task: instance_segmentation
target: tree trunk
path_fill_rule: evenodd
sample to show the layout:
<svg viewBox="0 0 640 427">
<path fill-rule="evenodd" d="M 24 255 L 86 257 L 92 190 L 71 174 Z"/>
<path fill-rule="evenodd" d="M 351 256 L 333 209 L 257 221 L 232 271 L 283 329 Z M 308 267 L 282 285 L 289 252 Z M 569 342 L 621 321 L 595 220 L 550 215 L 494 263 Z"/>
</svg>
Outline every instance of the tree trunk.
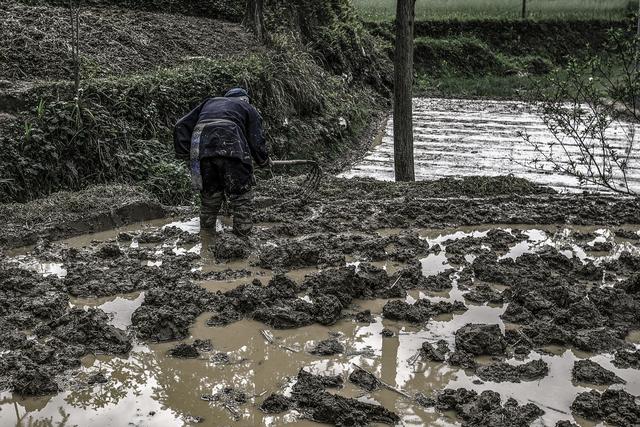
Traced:
<svg viewBox="0 0 640 427">
<path fill-rule="evenodd" d="M 262 43 L 266 40 L 266 34 L 264 22 L 264 0 L 247 0 L 246 10 L 243 24 L 251 30 Z"/>
<path fill-rule="evenodd" d="M 527 0 L 522 0 L 522 18 L 523 20 L 527 18 Z"/>
<path fill-rule="evenodd" d="M 414 34 L 415 0 L 397 0 L 396 27 L 395 56 L 394 64 L 395 68 L 394 101 L 394 156 L 396 181 L 415 181 L 413 142 L 412 104 L 413 68 Z"/>
</svg>

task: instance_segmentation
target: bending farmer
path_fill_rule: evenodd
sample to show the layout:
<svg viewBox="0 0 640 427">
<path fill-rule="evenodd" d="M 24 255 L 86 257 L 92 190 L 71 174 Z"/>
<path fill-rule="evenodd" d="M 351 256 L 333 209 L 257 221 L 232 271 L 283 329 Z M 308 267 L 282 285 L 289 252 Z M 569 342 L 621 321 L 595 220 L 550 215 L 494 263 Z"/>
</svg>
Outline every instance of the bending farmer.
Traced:
<svg viewBox="0 0 640 427">
<path fill-rule="evenodd" d="M 201 192 L 202 200 L 200 220 L 202 229 L 215 231 L 216 219 L 225 197 L 229 201 L 233 215 L 233 232 L 243 238 L 250 234 L 252 227 L 253 193 L 251 188 L 254 184 L 252 158 L 260 168 L 269 165 L 270 161 L 263 132 L 262 119 L 259 113 L 250 103 L 250 99 L 245 89 L 237 88 L 231 90 L 223 97 L 209 98 L 183 118 L 176 124 L 174 132 L 174 144 L 177 157 L 189 162 L 193 187 Z"/>
</svg>

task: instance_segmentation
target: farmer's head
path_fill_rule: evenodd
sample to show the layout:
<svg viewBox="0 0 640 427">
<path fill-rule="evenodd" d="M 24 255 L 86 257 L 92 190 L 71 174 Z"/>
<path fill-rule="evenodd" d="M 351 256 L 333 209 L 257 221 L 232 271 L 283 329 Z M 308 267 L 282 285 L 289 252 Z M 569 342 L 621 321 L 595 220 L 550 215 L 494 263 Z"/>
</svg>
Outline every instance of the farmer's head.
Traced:
<svg viewBox="0 0 640 427">
<path fill-rule="evenodd" d="M 251 101 L 247 91 L 245 89 L 241 88 L 233 88 L 228 91 L 225 95 L 225 97 L 230 98 L 237 98 L 246 102 L 250 103 Z"/>
</svg>

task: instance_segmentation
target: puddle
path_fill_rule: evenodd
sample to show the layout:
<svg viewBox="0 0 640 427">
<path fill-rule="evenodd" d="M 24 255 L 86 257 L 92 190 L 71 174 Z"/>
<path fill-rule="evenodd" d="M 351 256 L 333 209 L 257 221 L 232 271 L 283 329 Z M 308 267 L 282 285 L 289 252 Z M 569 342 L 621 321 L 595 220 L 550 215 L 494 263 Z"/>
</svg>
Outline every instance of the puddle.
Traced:
<svg viewBox="0 0 640 427">
<path fill-rule="evenodd" d="M 141 306 L 144 301 L 145 292 L 137 292 L 131 294 L 114 297 L 85 299 L 79 298 L 75 298 L 70 301 L 71 305 L 85 309 L 90 308 L 98 308 L 110 315 L 111 319 L 110 324 L 120 329 L 125 330 L 131 325 L 131 316 L 136 309 Z"/>
<path fill-rule="evenodd" d="M 210 312 L 202 314 L 191 328 L 188 343 L 196 339 L 211 340 L 213 351 L 202 353 L 198 359 L 186 360 L 169 357 L 166 352 L 177 343 L 154 344 L 138 343 L 127 357 L 89 356 L 84 358 L 79 378 L 101 371 L 110 379 L 106 384 L 72 389 L 54 396 L 23 399 L 6 392 L 0 394 L 0 425 L 115 425 L 174 426 L 191 425 L 201 416 L 201 426 L 274 426 L 292 424 L 311 427 L 319 424 L 300 419 L 295 411 L 279 415 L 265 415 L 257 407 L 272 392 L 285 393 L 302 366 L 313 373 L 349 375 L 355 363 L 370 371 L 387 383 L 411 395 L 420 392 L 428 395 L 435 390 L 461 387 L 478 391 L 491 390 L 500 392 L 503 402 L 511 396 L 522 404 L 533 402 L 546 411 L 539 425 L 553 425 L 560 420 L 573 420 L 569 407 L 578 393 L 589 390 L 588 386 L 572 383 L 571 371 L 574 361 L 586 356 L 563 347 L 554 354 L 531 353 L 526 361 L 509 360 L 513 365 L 540 358 L 549 364 L 549 375 L 537 382 L 474 384 L 477 376 L 447 364 L 415 360 L 423 341 L 434 342 L 443 339 L 454 349 L 454 332 L 468 323 L 497 324 L 503 332 L 513 326 L 501 321 L 507 305 L 466 303 L 467 312 L 436 316 L 422 326 L 384 319 L 381 314 L 386 300 L 354 300 L 350 311 L 370 309 L 376 321 L 366 325 L 346 318 L 331 326 L 313 325 L 291 330 L 271 330 L 265 324 L 244 319 L 225 327 L 207 327 Z M 429 276 L 454 268 L 453 289 L 443 292 L 409 291 L 407 302 L 425 298 L 433 301 L 464 301 L 464 290 L 457 285 L 462 267 L 450 264 L 446 249 L 448 243 L 467 237 L 485 238 L 491 230 L 523 230 L 527 240 L 513 244 L 500 257 L 514 259 L 548 245 L 567 251 L 566 255 L 586 261 L 617 257 L 623 250 L 638 250 L 631 243 L 615 239 L 605 228 L 593 227 L 495 225 L 444 230 L 420 230 L 419 235 L 431 245 L 442 245 L 441 253 L 425 256 L 421 261 L 424 275 Z M 341 395 L 380 404 L 400 415 L 403 426 L 457 426 L 461 423 L 451 414 L 423 408 L 387 388 L 368 394 L 345 380 L 345 387 L 335 392 Z M 105 298 L 72 299 L 71 304 L 80 307 L 98 307 L 111 316 L 111 324 L 123 330 L 131 325 L 131 315 L 144 301 L 145 291 Z M 207 257 L 196 267 L 204 273 L 246 269 L 249 276 L 224 280 L 203 280 L 200 285 L 211 291 L 227 291 L 258 277 L 265 284 L 274 273 L 240 262 L 217 264 Z M 232 387 L 246 393 L 250 401 L 239 408 L 240 420 L 234 421 L 228 409 L 201 399 L 201 395 L 211 394 L 223 387 Z M 635 369 L 616 369 L 611 363 L 612 355 L 591 356 L 593 360 L 627 381 L 622 389 L 640 396 L 640 376 Z M 313 356 L 307 352 L 315 343 L 335 335 L 346 348 L 345 354 L 328 357 Z M 571 237 L 576 232 L 597 234 L 590 242 L 612 241 L 612 251 L 596 258 Z M 63 277 L 63 264 L 37 264 L 24 255 L 20 260 L 25 268 L 34 268 L 43 275 L 52 274 Z M 83 247 L 95 241 L 116 238 L 118 231 L 63 241 L 69 247 Z M 181 223 L 160 221 L 145 225 L 151 227 L 174 226 L 190 233 L 198 233 L 197 220 Z M 287 272 L 288 277 L 299 282 L 317 269 L 309 268 Z M 396 262 L 373 263 L 391 274 L 401 266 Z M 231 363 L 223 366 L 211 358 L 218 352 L 226 353 Z M 173 253 L 201 252 L 202 244 L 195 244 Z M 626 339 L 640 345 L 640 331 L 635 330 Z M 261 330 L 269 330 L 274 335 L 274 344 L 266 342 Z M 394 331 L 394 337 L 385 338 L 381 333 L 384 327 Z M 397 230 L 381 230 L 381 234 L 395 234 Z M 596 424 L 576 419 L 584 427 Z M 349 263 L 359 268 L 359 262 L 349 259 Z M 465 262 L 473 262 L 474 256 L 468 255 Z M 637 227 L 625 227 L 636 232 Z"/>
<path fill-rule="evenodd" d="M 21 268 L 29 270 L 34 271 L 41 274 L 46 277 L 51 276 L 55 276 L 59 278 L 63 278 L 67 276 L 67 271 L 64 267 L 63 263 L 53 262 L 41 262 L 35 259 L 28 259 L 24 256 L 19 256 L 15 258 L 15 259 Z"/>
</svg>

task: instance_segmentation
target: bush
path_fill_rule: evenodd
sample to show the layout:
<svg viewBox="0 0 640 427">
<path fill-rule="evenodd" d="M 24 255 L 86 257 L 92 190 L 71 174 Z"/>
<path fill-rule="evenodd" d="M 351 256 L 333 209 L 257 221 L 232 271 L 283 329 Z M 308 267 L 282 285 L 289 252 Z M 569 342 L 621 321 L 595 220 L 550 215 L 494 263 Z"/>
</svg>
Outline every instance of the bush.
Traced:
<svg viewBox="0 0 640 427">
<path fill-rule="evenodd" d="M 472 75 L 483 73 L 506 74 L 512 67 L 501 57 L 493 53 L 485 43 L 473 37 L 460 36 L 444 39 L 422 38 L 416 39 L 414 53 L 416 69 L 432 74 L 447 74 L 452 73 L 457 74 Z"/>
<path fill-rule="evenodd" d="M 275 156 L 281 158 L 290 157 L 334 158 L 349 147 L 379 100 L 373 92 L 364 88 L 349 88 L 347 82 L 328 73 L 315 63 L 309 54 L 292 49 L 287 40 L 281 39 L 270 52 L 229 62 L 201 60 L 179 67 L 136 76 L 85 81 L 80 96 L 72 100 L 72 83 L 56 83 L 39 89 L 31 95 L 30 103 L 37 106 L 9 126 L 5 125 L 0 137 L 4 149 L 0 156 L 0 201 L 22 201 L 63 189 L 78 189 L 94 183 L 149 181 L 150 188 L 166 201 L 186 199 L 184 183 L 176 184 L 176 193 L 168 194 L 161 182 L 171 182 L 179 172 L 173 161 L 171 130 L 176 120 L 206 97 L 220 95 L 231 86 L 244 86 L 250 90 L 257 106 L 264 116 L 269 143 Z"/>
</svg>

